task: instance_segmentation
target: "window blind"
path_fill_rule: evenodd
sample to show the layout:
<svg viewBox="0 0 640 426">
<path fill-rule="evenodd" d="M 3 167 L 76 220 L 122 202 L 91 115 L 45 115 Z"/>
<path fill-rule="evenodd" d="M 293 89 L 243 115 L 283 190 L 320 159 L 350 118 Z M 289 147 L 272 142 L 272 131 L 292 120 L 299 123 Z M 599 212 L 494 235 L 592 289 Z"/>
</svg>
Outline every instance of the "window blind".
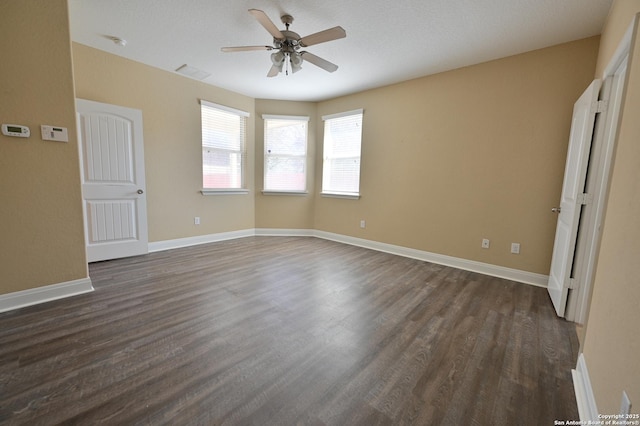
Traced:
<svg viewBox="0 0 640 426">
<path fill-rule="evenodd" d="M 346 195 L 359 195 L 361 156 L 361 145 L 363 110 L 357 110 L 322 117 L 324 121 L 323 166 L 322 192 L 327 194 Z"/>
<path fill-rule="evenodd" d="M 202 100 L 201 106 L 203 189 L 239 189 L 244 188 L 244 170 L 246 162 L 246 119 L 250 115 L 246 112 Z"/>
</svg>

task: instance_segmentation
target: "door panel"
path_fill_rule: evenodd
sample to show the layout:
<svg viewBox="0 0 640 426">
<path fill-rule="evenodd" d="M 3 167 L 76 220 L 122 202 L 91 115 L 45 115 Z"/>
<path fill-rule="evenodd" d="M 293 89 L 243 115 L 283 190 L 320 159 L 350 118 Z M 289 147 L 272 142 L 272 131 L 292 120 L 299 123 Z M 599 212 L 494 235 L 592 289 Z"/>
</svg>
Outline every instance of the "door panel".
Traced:
<svg viewBox="0 0 640 426">
<path fill-rule="evenodd" d="M 563 316 L 565 311 L 578 230 L 580 216 L 582 204 L 580 198 L 584 190 L 596 112 L 596 107 L 601 85 L 601 80 L 594 80 L 574 105 L 573 115 L 561 199 L 548 286 L 548 291 L 558 316 Z"/>
<path fill-rule="evenodd" d="M 136 222 L 135 214 L 136 208 L 134 200 L 111 200 L 107 202 L 101 201 L 86 201 L 89 236 L 89 244 L 95 244 L 100 242 L 113 241 L 122 241 L 136 239 L 138 234 L 135 226 Z"/>
<path fill-rule="evenodd" d="M 82 190 L 84 206 L 87 255 L 89 262 L 143 254 L 148 253 L 148 245 L 142 127 L 142 111 L 111 105 L 78 99 L 77 103 L 81 158 Z"/>
<path fill-rule="evenodd" d="M 135 184 L 132 159 L 134 159 L 132 141 L 132 121 L 119 117 L 102 114 L 90 113 L 81 115 L 82 127 L 85 131 L 86 149 L 85 160 L 87 164 L 85 168 L 85 183 L 94 182 L 99 183 L 114 182 Z"/>
</svg>

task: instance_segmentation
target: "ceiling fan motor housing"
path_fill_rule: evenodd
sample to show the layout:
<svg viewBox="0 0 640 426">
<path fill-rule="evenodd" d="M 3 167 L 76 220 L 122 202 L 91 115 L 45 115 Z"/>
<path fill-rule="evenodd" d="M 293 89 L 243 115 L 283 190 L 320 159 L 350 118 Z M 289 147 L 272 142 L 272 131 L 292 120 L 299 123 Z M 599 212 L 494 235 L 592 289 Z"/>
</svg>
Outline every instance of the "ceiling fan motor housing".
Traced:
<svg viewBox="0 0 640 426">
<path fill-rule="evenodd" d="M 286 52 L 293 52 L 299 49 L 300 47 L 298 40 L 300 39 L 300 36 L 296 33 L 292 31 L 286 30 L 282 30 L 281 33 L 285 36 L 285 40 L 274 39 L 274 46 L 279 49 L 281 49 Z"/>
</svg>

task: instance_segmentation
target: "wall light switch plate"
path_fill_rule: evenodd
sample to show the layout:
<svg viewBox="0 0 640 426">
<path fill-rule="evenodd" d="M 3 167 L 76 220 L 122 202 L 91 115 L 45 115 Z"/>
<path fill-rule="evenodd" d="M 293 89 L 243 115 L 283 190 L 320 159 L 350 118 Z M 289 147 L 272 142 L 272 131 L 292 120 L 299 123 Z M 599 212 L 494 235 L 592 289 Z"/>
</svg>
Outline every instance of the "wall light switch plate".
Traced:
<svg viewBox="0 0 640 426">
<path fill-rule="evenodd" d="M 512 243 L 511 246 L 511 253 L 514 254 L 519 254 L 520 252 L 520 244 L 518 243 Z"/>
<path fill-rule="evenodd" d="M 68 142 L 68 132 L 67 128 L 47 125 L 41 125 L 41 134 L 42 140 L 46 140 L 62 142 Z"/>
</svg>

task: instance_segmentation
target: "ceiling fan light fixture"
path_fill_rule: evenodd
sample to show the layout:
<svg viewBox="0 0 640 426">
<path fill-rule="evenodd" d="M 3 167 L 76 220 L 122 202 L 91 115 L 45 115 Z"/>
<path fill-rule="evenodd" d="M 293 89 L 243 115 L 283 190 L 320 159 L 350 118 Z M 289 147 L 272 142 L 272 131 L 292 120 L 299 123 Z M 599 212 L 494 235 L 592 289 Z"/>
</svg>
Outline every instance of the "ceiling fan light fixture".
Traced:
<svg viewBox="0 0 640 426">
<path fill-rule="evenodd" d="M 273 65 L 273 67 L 277 69 L 278 73 L 282 72 L 283 66 L 285 62 L 285 54 L 281 51 L 277 51 L 279 52 L 273 53 L 271 54 L 271 58 Z"/>
<path fill-rule="evenodd" d="M 282 67 L 283 64 L 285 59 L 285 54 L 281 51 L 277 51 L 279 52 L 273 53 L 271 55 L 272 64 L 278 67 Z"/>
<path fill-rule="evenodd" d="M 300 70 L 303 62 L 303 58 L 300 54 L 296 52 L 297 53 L 292 53 L 290 56 L 290 60 L 292 73 L 295 73 Z"/>
</svg>

